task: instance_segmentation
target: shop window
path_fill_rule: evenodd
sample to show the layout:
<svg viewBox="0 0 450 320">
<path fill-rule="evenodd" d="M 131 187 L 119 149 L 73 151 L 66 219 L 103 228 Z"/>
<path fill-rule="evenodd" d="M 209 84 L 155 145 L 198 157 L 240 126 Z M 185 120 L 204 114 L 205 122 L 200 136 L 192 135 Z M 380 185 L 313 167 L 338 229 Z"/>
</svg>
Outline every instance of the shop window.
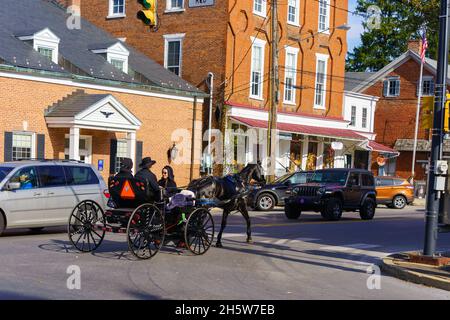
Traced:
<svg viewBox="0 0 450 320">
<path fill-rule="evenodd" d="M 318 143 L 316 142 L 309 142 L 308 145 L 308 153 L 307 157 L 306 170 L 315 170 L 317 165 L 317 159 Z"/>
<path fill-rule="evenodd" d="M 128 153 L 127 145 L 127 141 L 125 140 L 118 140 L 117 143 L 116 163 L 116 166 L 115 171 L 119 173 L 120 169 L 123 159 L 127 157 Z"/>
<path fill-rule="evenodd" d="M 326 143 L 325 145 L 324 143 L 323 162 L 323 167 L 324 169 L 329 168 L 334 168 L 334 163 L 335 151 L 332 149 L 331 144 L 332 143 Z"/>
</svg>

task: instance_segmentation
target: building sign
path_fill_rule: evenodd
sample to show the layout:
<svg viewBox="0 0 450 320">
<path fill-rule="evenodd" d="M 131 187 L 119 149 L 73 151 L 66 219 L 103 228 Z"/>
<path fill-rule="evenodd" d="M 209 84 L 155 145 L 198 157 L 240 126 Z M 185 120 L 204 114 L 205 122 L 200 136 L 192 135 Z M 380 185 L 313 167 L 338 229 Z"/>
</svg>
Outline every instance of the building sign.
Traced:
<svg viewBox="0 0 450 320">
<path fill-rule="evenodd" d="M 104 160 L 100 159 L 98 161 L 98 171 L 103 171 L 104 167 Z"/>
<path fill-rule="evenodd" d="M 193 8 L 196 7 L 213 6 L 215 4 L 215 0 L 189 0 L 189 7 Z"/>
</svg>

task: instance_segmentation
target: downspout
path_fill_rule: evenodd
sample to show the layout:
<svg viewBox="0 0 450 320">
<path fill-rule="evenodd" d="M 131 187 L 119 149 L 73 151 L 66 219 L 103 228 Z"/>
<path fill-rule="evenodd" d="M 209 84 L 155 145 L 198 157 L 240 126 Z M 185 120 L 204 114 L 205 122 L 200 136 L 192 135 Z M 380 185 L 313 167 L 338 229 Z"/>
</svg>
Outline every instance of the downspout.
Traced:
<svg viewBox="0 0 450 320">
<path fill-rule="evenodd" d="M 193 115 L 192 132 L 191 151 L 191 157 L 190 176 L 190 181 L 194 180 L 193 179 L 194 172 L 195 152 L 195 141 L 196 125 L 197 105 L 197 96 L 194 97 L 193 110 Z"/>
<path fill-rule="evenodd" d="M 209 72 L 208 75 L 210 79 L 210 95 L 209 108 L 208 137 L 208 155 L 209 159 L 208 168 L 208 175 L 211 175 L 212 173 L 213 160 L 211 152 L 211 148 L 212 132 L 211 134 L 212 126 L 212 119 L 213 99 L 214 79 L 214 74 L 211 72 Z"/>
</svg>

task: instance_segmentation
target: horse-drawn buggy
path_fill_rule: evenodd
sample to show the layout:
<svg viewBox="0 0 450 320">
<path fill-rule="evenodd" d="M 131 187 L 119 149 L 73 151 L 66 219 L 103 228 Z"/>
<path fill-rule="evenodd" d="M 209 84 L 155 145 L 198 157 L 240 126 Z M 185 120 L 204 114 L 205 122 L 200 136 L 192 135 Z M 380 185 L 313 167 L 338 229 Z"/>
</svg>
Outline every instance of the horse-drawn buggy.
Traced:
<svg viewBox="0 0 450 320">
<path fill-rule="evenodd" d="M 203 204 L 201 199 L 195 199 L 195 193 L 184 190 L 169 197 L 163 189 L 160 195 L 152 193 L 146 182 L 136 178 L 117 178 L 111 177 L 108 181 L 110 200 L 106 211 L 96 202 L 88 200 L 80 202 L 74 209 L 69 219 L 68 234 L 71 242 L 79 251 L 88 252 L 96 250 L 102 242 L 106 232 L 126 233 L 128 246 L 133 255 L 140 259 L 150 259 L 158 253 L 162 246 L 171 242 L 177 245 L 181 245 L 196 255 L 204 254 L 211 246 L 214 236 L 214 222 L 207 203 Z"/>
</svg>

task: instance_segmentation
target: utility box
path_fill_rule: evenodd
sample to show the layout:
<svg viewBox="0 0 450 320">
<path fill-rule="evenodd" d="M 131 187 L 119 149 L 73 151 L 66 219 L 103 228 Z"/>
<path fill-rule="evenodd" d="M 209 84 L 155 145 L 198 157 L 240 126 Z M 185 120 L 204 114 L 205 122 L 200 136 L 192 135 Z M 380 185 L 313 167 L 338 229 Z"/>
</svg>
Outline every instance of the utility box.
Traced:
<svg viewBox="0 0 450 320">
<path fill-rule="evenodd" d="M 439 208 L 439 224 L 450 225 L 450 182 L 449 173 L 447 172 L 445 176 L 446 180 L 445 181 L 445 190 L 441 195 L 440 203 Z"/>
</svg>

